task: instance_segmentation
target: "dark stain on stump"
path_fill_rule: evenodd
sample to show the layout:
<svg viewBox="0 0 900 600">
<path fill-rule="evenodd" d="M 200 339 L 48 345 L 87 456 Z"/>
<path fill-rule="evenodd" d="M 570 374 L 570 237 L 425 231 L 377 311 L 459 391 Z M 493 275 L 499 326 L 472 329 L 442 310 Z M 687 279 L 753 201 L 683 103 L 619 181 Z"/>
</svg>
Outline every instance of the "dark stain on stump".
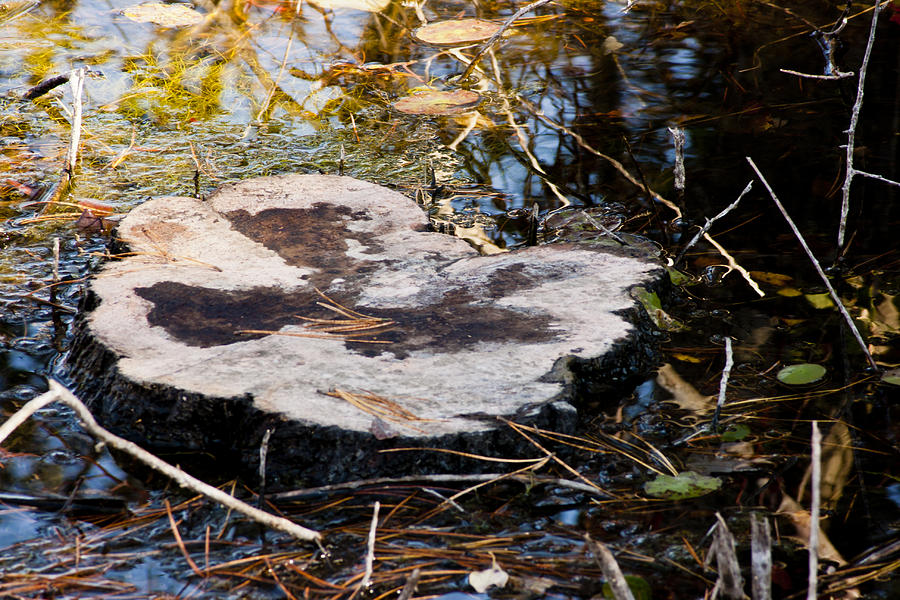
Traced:
<svg viewBox="0 0 900 600">
<path fill-rule="evenodd" d="M 150 325 L 164 328 L 170 335 L 187 344 L 204 348 L 264 337 L 263 334 L 237 335 L 235 331 L 251 329 L 276 331 L 288 324 L 299 322 L 295 315 L 325 317 L 322 309 L 315 304 L 318 297 L 314 292 L 296 292 L 288 294 L 278 288 L 256 288 L 248 290 L 228 291 L 187 285 L 175 282 L 160 282 L 148 287 L 135 288 L 136 295 L 155 304 L 146 317 Z"/>
<path fill-rule="evenodd" d="M 346 341 L 345 347 L 370 358 L 388 351 L 401 359 L 415 351 L 428 349 L 435 353 L 459 351 L 482 342 L 542 343 L 554 340 L 557 334 L 552 328 L 552 320 L 546 314 L 521 312 L 484 303 L 478 298 L 497 298 L 519 289 L 535 286 L 536 281 L 521 271 L 520 264 L 509 268 L 496 270 L 481 293 L 458 287 L 451 288 L 438 302 L 419 307 L 391 308 L 370 308 L 355 305 L 352 298 L 334 298 L 340 303 L 371 316 L 394 320 L 396 325 L 361 338 L 391 342 L 382 344 Z M 203 347 L 219 346 L 264 337 L 265 334 L 236 334 L 240 330 L 258 330 L 277 331 L 287 325 L 303 325 L 298 315 L 311 318 L 333 319 L 337 316 L 316 303 L 322 299 L 312 291 L 287 293 L 277 288 L 256 288 L 251 290 L 227 291 L 191 286 L 174 282 L 161 282 L 148 287 L 136 288 L 135 292 L 142 298 L 155 304 L 146 317 L 151 325 L 164 328 L 170 335 L 189 345 Z"/>
<path fill-rule="evenodd" d="M 290 265 L 312 267 L 331 275 L 349 276 L 356 272 L 371 270 L 361 262 L 345 255 L 348 249 L 347 239 L 354 239 L 367 248 L 369 252 L 380 253 L 384 249 L 374 236 L 351 230 L 347 225 L 353 221 L 371 220 L 364 211 L 353 212 L 349 207 L 319 202 L 308 209 L 266 209 L 252 215 L 244 210 L 233 211 L 226 214 L 234 229 L 278 254 Z"/>
</svg>

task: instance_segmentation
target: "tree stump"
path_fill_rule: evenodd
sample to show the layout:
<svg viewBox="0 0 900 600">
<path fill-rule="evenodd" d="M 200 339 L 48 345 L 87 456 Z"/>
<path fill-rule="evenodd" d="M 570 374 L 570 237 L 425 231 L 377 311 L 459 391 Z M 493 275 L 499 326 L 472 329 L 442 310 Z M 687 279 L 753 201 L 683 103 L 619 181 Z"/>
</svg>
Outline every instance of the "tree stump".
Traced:
<svg viewBox="0 0 900 600">
<path fill-rule="evenodd" d="M 389 189 L 343 176 L 289 175 L 250 180 L 223 187 L 206 200 L 182 197 L 157 198 L 139 206 L 122 220 L 116 236 L 127 248 L 119 260 L 108 261 L 91 280 L 67 366 L 77 390 L 107 427 L 151 449 L 211 451 L 229 471 L 256 469 L 263 432 L 272 430 L 268 453 L 269 478 L 288 484 L 316 485 L 351 478 L 484 467 L 482 462 L 420 448 L 439 448 L 504 457 L 519 457 L 533 447 L 501 418 L 572 434 L 579 400 L 651 367 L 656 354 L 647 333 L 625 318 L 638 313 L 628 291 L 634 284 L 651 285 L 660 279 L 660 266 L 648 259 L 594 245 L 551 244 L 482 257 L 460 238 L 429 232 L 427 216 L 413 201 Z M 383 452 L 412 446 L 421 450 Z"/>
</svg>

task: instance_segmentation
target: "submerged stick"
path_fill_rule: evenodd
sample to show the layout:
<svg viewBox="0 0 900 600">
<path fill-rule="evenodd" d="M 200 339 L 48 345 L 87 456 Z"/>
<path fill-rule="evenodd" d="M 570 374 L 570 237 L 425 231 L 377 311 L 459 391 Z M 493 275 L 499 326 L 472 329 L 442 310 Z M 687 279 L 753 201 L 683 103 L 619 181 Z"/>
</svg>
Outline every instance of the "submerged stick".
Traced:
<svg viewBox="0 0 900 600">
<path fill-rule="evenodd" d="M 809 247 L 801 233 L 774 192 L 769 184 L 749 155 L 746 159 L 749 163 L 769 193 L 774 202 L 786 220 L 792 231 L 806 253 L 827 289 L 830 295 L 851 331 L 872 368 L 877 371 L 878 367 L 867 346 L 849 313 Z"/>
<path fill-rule="evenodd" d="M 99 425 L 87 407 L 69 390 L 52 379 L 48 379 L 49 390 L 28 402 L 0 426 L 0 445 L 17 428 L 39 409 L 58 401 L 72 408 L 82 423 L 86 431 L 109 446 L 129 455 L 155 470 L 167 476 L 180 486 L 205 496 L 266 526 L 289 534 L 302 541 L 318 541 L 322 538 L 320 533 L 293 523 L 287 519 L 270 514 L 255 508 L 214 487 L 199 480 L 166 462 L 135 444 L 113 434 Z"/>
</svg>

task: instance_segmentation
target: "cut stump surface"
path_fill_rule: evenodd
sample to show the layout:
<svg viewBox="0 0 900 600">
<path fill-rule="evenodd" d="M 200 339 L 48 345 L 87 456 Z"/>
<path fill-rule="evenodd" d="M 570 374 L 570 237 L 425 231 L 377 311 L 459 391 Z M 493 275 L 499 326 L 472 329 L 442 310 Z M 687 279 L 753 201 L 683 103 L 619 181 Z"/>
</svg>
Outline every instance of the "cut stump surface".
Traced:
<svg viewBox="0 0 900 600">
<path fill-rule="evenodd" d="M 576 396 L 600 380 L 629 375 L 621 364 L 641 365 L 633 356 L 619 356 L 617 373 L 604 372 L 613 353 L 649 353 L 634 346 L 634 327 L 623 315 L 635 306 L 628 288 L 659 278 L 657 263 L 585 245 L 556 244 L 482 257 L 461 239 L 427 231 L 428 217 L 414 202 L 392 190 L 343 176 L 292 175 L 255 179 L 223 187 L 206 200 L 174 196 L 151 200 L 133 210 L 121 223 L 117 235 L 129 248 L 125 259 L 108 262 L 92 280 L 69 363 L 70 374 L 99 417 L 123 435 L 152 446 L 210 450 L 252 465 L 264 430 L 274 429 L 269 465 L 278 476 L 321 483 L 354 477 L 449 467 L 447 455 L 430 462 L 425 453 L 378 453 L 396 446 L 456 448 L 483 454 L 512 450 L 516 437 L 498 416 L 570 432 L 574 424 Z"/>
</svg>

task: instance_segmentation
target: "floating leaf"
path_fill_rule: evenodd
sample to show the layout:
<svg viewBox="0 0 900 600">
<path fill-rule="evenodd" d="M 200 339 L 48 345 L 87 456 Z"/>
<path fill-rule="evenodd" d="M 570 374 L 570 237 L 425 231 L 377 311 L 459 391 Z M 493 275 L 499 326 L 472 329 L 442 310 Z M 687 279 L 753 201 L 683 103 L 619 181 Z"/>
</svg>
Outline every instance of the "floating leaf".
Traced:
<svg viewBox="0 0 900 600">
<path fill-rule="evenodd" d="M 152 2 L 132 6 L 122 10 L 121 14 L 133 21 L 143 23 L 149 22 L 160 26 L 173 28 L 193 25 L 204 19 L 202 14 L 183 4 L 165 4 Z"/>
<path fill-rule="evenodd" d="M 668 268 L 667 270 L 670 280 L 672 284 L 678 286 L 685 285 L 693 283 L 693 279 L 688 275 L 676 269 L 672 268 Z"/>
<path fill-rule="evenodd" d="M 417 40 L 424 43 L 441 46 L 453 46 L 466 45 L 486 40 L 496 33 L 502 25 L 489 21 L 472 18 L 435 22 L 422 26 L 413 31 L 413 37 Z"/>
<path fill-rule="evenodd" d="M 788 366 L 780 370 L 777 375 L 778 380 L 789 385 L 806 385 L 820 380 L 826 374 L 826 369 L 822 365 L 807 363 L 802 363 Z"/>
<path fill-rule="evenodd" d="M 374 13 L 383 11 L 390 4 L 390 0 L 310 0 L 310 2 L 320 8 L 328 10 L 343 9 L 351 9 Z"/>
<path fill-rule="evenodd" d="M 740 441 L 747 437 L 750 433 L 750 429 L 747 425 L 741 424 L 737 424 L 729 427 L 726 431 L 722 433 L 721 438 L 723 442 L 735 442 Z"/>
<path fill-rule="evenodd" d="M 397 101 L 392 105 L 395 109 L 407 114 L 434 115 L 451 115 L 466 111 L 477 105 L 481 98 L 479 94 L 468 90 L 440 91 L 434 90 L 419 90 L 412 93 L 408 96 Z"/>
<path fill-rule="evenodd" d="M 893 385 L 900 386 L 900 369 L 891 369 L 883 373 L 881 380 L 885 383 Z"/>
<path fill-rule="evenodd" d="M 624 577 L 627 584 L 632 593 L 634 600 L 651 600 L 652 596 L 652 589 L 648 582 L 639 576 L 625 575 Z M 617 599 L 609 582 L 603 584 L 602 592 L 603 598 L 610 599 Z"/>
<path fill-rule="evenodd" d="M 833 308 L 835 305 L 828 293 L 822 293 L 820 294 L 805 294 L 804 296 L 809 303 L 816 309 L 826 309 Z"/>
<path fill-rule="evenodd" d="M 685 329 L 684 325 L 679 321 L 666 313 L 661 306 L 661 302 L 658 296 L 655 292 L 651 292 L 642 287 L 637 287 L 632 289 L 632 295 L 637 301 L 641 303 L 650 318 L 656 327 L 665 331 L 679 331 Z"/>
<path fill-rule="evenodd" d="M 794 279 L 789 275 L 777 273 L 760 271 L 749 271 L 754 280 L 779 287 L 785 286 Z"/>
<path fill-rule="evenodd" d="M 804 294 L 799 290 L 792 287 L 786 287 L 778 289 L 776 293 L 784 297 L 794 297 L 801 296 Z"/>
<path fill-rule="evenodd" d="M 649 496 L 673 500 L 685 499 L 702 496 L 717 490 L 721 487 L 722 481 L 715 477 L 701 475 L 692 471 L 684 471 L 677 476 L 659 475 L 653 480 L 647 482 L 644 486 L 644 490 Z"/>
</svg>

